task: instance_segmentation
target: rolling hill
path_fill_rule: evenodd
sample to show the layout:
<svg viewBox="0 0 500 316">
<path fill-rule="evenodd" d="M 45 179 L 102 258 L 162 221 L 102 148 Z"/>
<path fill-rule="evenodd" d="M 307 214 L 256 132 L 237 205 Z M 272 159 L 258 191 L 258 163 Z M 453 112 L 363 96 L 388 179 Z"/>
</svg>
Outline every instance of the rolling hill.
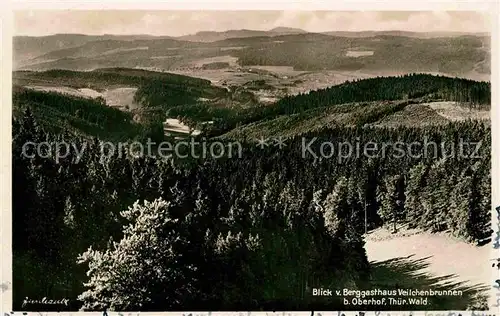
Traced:
<svg viewBox="0 0 500 316">
<path fill-rule="evenodd" d="M 14 64 L 17 70 L 35 70 L 62 69 L 86 71 L 99 68 L 120 67 L 169 70 L 189 69 L 196 68 L 205 59 L 217 57 L 232 58 L 236 60 L 236 66 L 227 66 L 234 71 L 239 67 L 256 65 L 267 66 L 287 66 L 297 70 L 313 71 L 390 72 L 426 72 L 468 77 L 475 75 L 488 76 L 490 71 L 489 37 L 479 34 L 420 34 L 396 31 L 349 33 L 342 32 L 318 33 L 308 33 L 297 29 L 278 28 L 268 31 L 236 30 L 221 32 L 203 32 L 179 38 L 136 36 L 108 36 L 58 35 L 43 37 L 14 37 Z"/>
<path fill-rule="evenodd" d="M 284 27 L 277 27 L 270 30 L 265 31 L 257 30 L 249 30 L 245 29 L 237 30 L 231 30 L 219 32 L 213 31 L 206 31 L 198 32 L 194 34 L 177 37 L 177 39 L 181 40 L 197 42 L 214 42 L 234 38 L 264 37 L 270 37 L 289 34 L 302 34 L 308 32 L 301 29 Z"/>
<path fill-rule="evenodd" d="M 13 36 L 13 48 L 14 68 L 23 64 L 28 60 L 35 58 L 53 51 L 62 50 L 81 46 L 91 42 L 107 41 L 112 40 L 127 41 L 142 40 L 155 38 L 160 39 L 169 37 L 155 37 L 148 35 L 112 35 L 108 34 L 100 35 L 70 34 L 54 34 L 54 35 L 35 37 L 37 36 Z"/>
<path fill-rule="evenodd" d="M 33 113 L 33 115 L 42 126 L 45 131 L 58 134 L 61 133 L 77 136 L 81 136 L 89 138 L 94 137 L 104 140 L 115 141 L 124 141 L 130 139 L 138 139 L 145 131 L 145 126 L 133 121 L 132 113 L 121 111 L 112 107 L 106 106 L 97 100 L 51 92 L 34 91 L 30 89 L 19 87 L 14 87 L 13 92 L 13 118 L 15 122 L 18 117 L 22 117 L 27 110 Z"/>
<path fill-rule="evenodd" d="M 417 32 L 394 30 L 388 30 L 386 31 L 339 31 L 321 32 L 324 34 L 333 36 L 354 37 L 365 37 L 388 36 L 399 36 L 425 39 L 430 38 L 459 37 L 457 36 L 470 36 L 489 37 L 489 33 L 457 32 Z"/>
<path fill-rule="evenodd" d="M 354 290 L 407 288 L 436 289 L 436 281 L 450 281 L 451 276 L 427 275 L 425 256 L 432 256 L 448 243 L 442 240 L 430 243 L 435 250 L 415 252 L 418 260 L 398 258 L 396 252 L 381 252 L 365 232 L 397 223 L 426 232 L 414 242 L 429 245 L 429 233 L 442 232 L 464 240 L 451 246 L 482 241 L 491 235 L 490 155 L 491 133 L 488 125 L 478 121 L 454 122 L 459 115 L 489 111 L 491 83 L 424 74 L 359 79 L 297 95 L 289 95 L 269 104 L 254 102 L 250 93 L 272 88 L 273 83 L 262 80 L 239 85 L 216 86 L 209 80 L 169 73 L 123 68 L 107 68 L 84 72 L 55 69 L 42 72 L 14 71 L 13 116 L 13 270 L 13 306 L 23 310 L 23 301 L 40 293 L 52 297 L 66 297 L 72 302 L 66 309 L 92 310 L 104 306 L 125 310 L 180 310 L 189 305 L 196 309 L 240 310 L 247 309 L 345 310 L 359 307 L 345 305 L 337 298 L 326 300 L 310 295 L 307 287 L 349 288 Z M 197 155 L 188 148 L 169 157 L 142 157 L 114 151 L 104 159 L 100 141 L 165 141 L 161 123 L 166 115 L 175 126 L 187 122 L 190 128 L 212 121 L 199 137 L 210 148 L 220 137 L 243 144 L 241 156 Z M 428 138 L 432 142 L 482 141 L 478 160 L 448 155 L 442 159 L 445 149 L 436 147 L 436 156 L 395 155 L 397 147 L 374 157 L 333 150 L 334 143 L 414 144 Z M 110 106 L 100 98 L 87 98 L 25 88 L 35 84 L 55 89 L 93 89 L 101 91 L 117 87 L 136 87 L 134 98 L 141 106 L 135 111 L 123 111 Z M 432 296 L 426 309 L 435 311 L 474 307 L 483 309 L 482 288 L 448 282 L 437 288 L 463 289 L 466 295 L 458 297 Z M 72 152 L 59 162 L 56 151 L 44 157 L 22 155 L 26 142 L 66 140 L 69 133 L 76 144 L 87 145 L 85 155 Z M 275 138 L 286 137 L 286 146 L 255 146 L 255 137 Z M 442 255 L 435 255 L 430 272 L 450 272 Z M 395 240 L 390 246 L 411 248 L 399 235 L 391 235 Z M 306 156 L 301 143 L 306 139 L 317 139 Z M 180 279 L 188 287 L 169 287 Z M 460 248 L 479 255 L 472 246 Z M 332 144 L 331 156 L 322 145 Z"/>
<path fill-rule="evenodd" d="M 428 124 L 445 124 L 450 121 L 465 118 L 478 119 L 487 118 L 490 102 L 490 83 L 463 79 L 421 74 L 416 74 L 394 77 L 379 77 L 354 81 L 293 96 L 286 96 L 271 104 L 262 104 L 256 100 L 254 92 L 263 87 L 267 89 L 274 88 L 263 82 L 250 82 L 239 87 L 224 88 L 216 86 L 207 80 L 169 73 L 123 68 L 105 68 L 87 72 L 79 72 L 64 70 L 53 70 L 41 72 L 18 71 L 13 74 L 14 84 L 27 87 L 44 87 L 55 92 L 62 87 L 77 89 L 92 89 L 98 93 L 115 88 L 135 88 L 133 99 L 140 107 L 132 112 L 144 115 L 145 120 L 159 124 L 169 117 L 176 118 L 194 128 L 200 128 L 207 121 L 213 121 L 209 135 L 241 138 L 277 135 L 290 136 L 334 126 L 362 126 L 366 125 L 383 126 L 422 126 Z M 446 101 L 437 105 L 429 104 L 437 101 Z"/>
</svg>

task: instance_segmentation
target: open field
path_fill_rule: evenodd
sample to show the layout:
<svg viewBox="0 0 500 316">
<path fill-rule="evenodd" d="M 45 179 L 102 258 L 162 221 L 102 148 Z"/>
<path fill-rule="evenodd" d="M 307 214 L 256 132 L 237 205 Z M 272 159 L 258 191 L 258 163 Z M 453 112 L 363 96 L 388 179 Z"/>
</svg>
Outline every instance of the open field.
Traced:
<svg viewBox="0 0 500 316">
<path fill-rule="evenodd" d="M 276 66 L 256 65 L 250 65 L 246 68 L 253 69 L 259 69 L 267 71 L 270 73 L 274 74 L 284 79 L 288 79 L 285 77 L 293 77 L 307 73 L 307 71 L 296 70 L 291 66 Z"/>
<path fill-rule="evenodd" d="M 150 48 L 147 46 L 137 46 L 139 47 L 127 48 L 118 48 L 112 49 L 108 51 L 101 53 L 101 55 L 112 55 L 117 53 L 126 52 L 130 52 L 143 50 L 147 50 Z"/>
<path fill-rule="evenodd" d="M 457 106 L 455 102 L 432 102 L 432 103 L 424 104 L 435 111 L 435 112 L 448 120 L 452 121 L 475 120 L 490 120 L 490 110 L 480 110 L 467 108 L 466 106 Z"/>
<path fill-rule="evenodd" d="M 168 72 L 209 80 L 215 85 L 223 87 L 236 86 L 242 86 L 249 82 L 261 80 L 265 80 L 266 84 L 273 87 L 272 89 L 262 89 L 255 93 L 263 103 L 273 102 L 286 95 L 294 95 L 328 87 L 352 80 L 372 77 L 374 75 L 364 73 L 349 71 L 327 71 L 317 72 L 295 71 L 292 67 L 282 66 L 252 66 L 243 68 L 242 67 L 217 70 L 194 69 L 174 70 Z"/>
<path fill-rule="evenodd" d="M 199 59 L 192 62 L 187 65 L 186 67 L 201 67 L 206 64 L 222 62 L 227 63 L 231 66 L 233 67 L 237 67 L 237 58 L 229 55 L 225 55 L 223 56 L 211 57 Z"/>
<path fill-rule="evenodd" d="M 350 50 L 346 52 L 346 56 L 348 57 L 352 57 L 356 58 L 357 57 L 372 56 L 374 53 L 374 51 L 352 51 Z"/>
<path fill-rule="evenodd" d="M 399 233 L 393 234 L 385 228 L 380 228 L 365 235 L 365 247 L 369 261 L 375 265 L 388 262 L 417 263 L 416 268 L 409 269 L 408 273 L 409 279 L 405 280 L 394 279 L 393 282 L 411 283 L 413 277 L 415 285 L 427 278 L 425 286 L 432 289 L 453 284 L 457 288 L 468 288 L 470 292 L 464 291 L 466 297 L 446 298 L 442 300 L 454 299 L 463 304 L 464 310 L 467 305 L 467 296 L 483 296 L 488 295 L 492 278 L 492 273 L 485 261 L 490 259 L 491 247 L 486 246 L 478 247 L 453 238 L 444 234 L 433 234 L 414 229 L 409 230 L 401 227 Z M 456 257 L 458 253 L 460 258 Z"/>
<path fill-rule="evenodd" d="M 123 88 L 118 88 L 107 90 L 102 93 L 102 97 L 106 100 L 107 105 L 111 106 L 115 106 L 119 107 L 128 106 L 130 110 L 140 107 L 134 100 L 134 96 L 138 88 L 132 87 L 125 87 Z"/>
</svg>

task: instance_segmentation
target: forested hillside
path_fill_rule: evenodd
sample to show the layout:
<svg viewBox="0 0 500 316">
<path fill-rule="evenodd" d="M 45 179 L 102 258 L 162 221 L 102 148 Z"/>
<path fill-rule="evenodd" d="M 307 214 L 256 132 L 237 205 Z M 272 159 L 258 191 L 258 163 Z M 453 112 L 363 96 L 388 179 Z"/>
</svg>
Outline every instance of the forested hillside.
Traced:
<svg viewBox="0 0 500 316">
<path fill-rule="evenodd" d="M 75 135 L 89 139 L 96 138 L 112 141 L 143 140 L 150 138 L 161 141 L 163 137 L 163 129 L 160 121 L 143 119 L 140 123 L 133 120 L 133 114 L 129 112 L 124 112 L 106 105 L 102 98 L 92 99 L 61 94 L 53 92 L 41 92 L 14 86 L 13 95 L 13 111 L 14 123 L 18 122 L 17 118 L 22 117 L 24 111 L 29 110 L 37 119 L 43 129 L 52 133 Z"/>
<path fill-rule="evenodd" d="M 408 100 L 407 102 L 444 100 L 462 103 L 469 107 L 480 109 L 488 108 L 490 103 L 490 83 L 457 78 L 419 74 L 412 74 L 394 77 L 379 77 L 352 81 L 303 94 L 285 97 L 270 105 L 260 105 L 251 90 L 244 87 L 230 87 L 229 90 L 214 86 L 207 80 L 174 74 L 133 69 L 119 68 L 111 68 L 85 72 L 80 72 L 61 70 L 53 70 L 42 72 L 14 72 L 14 81 L 21 85 L 60 85 L 63 81 L 65 86 L 76 88 L 90 88 L 98 91 L 115 86 L 130 86 L 139 87 L 134 97 L 136 102 L 151 110 L 162 112 L 156 121 L 164 121 L 166 116 L 179 118 L 194 128 L 207 121 L 215 121 L 209 136 L 223 134 L 241 125 L 274 119 L 282 115 L 303 114 L 310 110 L 325 108 L 330 106 L 356 102 Z M 362 123 L 359 119 L 360 124 L 369 123 L 369 119 Z M 391 109 L 386 114 L 398 109 Z"/>
<path fill-rule="evenodd" d="M 423 74 L 412 74 L 398 77 L 381 77 L 359 80 L 314 91 L 308 93 L 285 97 L 273 104 L 248 107 L 237 106 L 225 108 L 215 107 L 205 104 L 190 104 L 170 108 L 169 115 L 177 117 L 193 125 L 206 121 L 213 121 L 218 122 L 211 135 L 222 134 L 231 130 L 233 135 L 240 134 L 240 128 L 235 129 L 236 126 L 243 127 L 247 124 L 256 124 L 280 117 L 282 122 L 276 122 L 286 128 L 290 121 L 301 121 L 323 111 L 340 112 L 351 112 L 352 120 L 345 123 L 362 125 L 373 122 L 382 117 L 403 109 L 405 105 L 418 102 L 442 100 L 453 101 L 468 108 L 481 109 L 488 109 L 490 105 L 490 82 L 478 82 L 470 80 Z M 359 108 L 353 104 L 351 109 L 347 103 L 366 103 L 371 101 L 385 101 L 377 107 L 371 107 L 369 112 L 360 111 L 354 115 Z M 280 128 L 274 127 L 279 135 Z"/>
<path fill-rule="evenodd" d="M 171 107 L 182 105 L 191 105 L 195 103 L 202 103 L 198 101 L 200 98 L 211 99 L 225 97 L 227 93 L 226 89 L 210 86 L 210 82 L 197 86 L 190 86 L 186 87 L 186 83 L 181 82 L 173 83 L 160 79 L 156 79 L 147 82 L 141 85 L 135 96 L 137 101 L 147 107 L 160 107 L 166 110 Z"/>
<path fill-rule="evenodd" d="M 326 69 L 347 70 L 401 70 L 408 72 L 434 71 L 452 74 L 460 74 L 472 68 L 474 63 L 484 59 L 488 52 L 479 49 L 487 39 L 473 36 L 462 36 L 451 38 L 436 38 L 428 39 L 410 38 L 401 36 L 381 35 L 365 38 L 354 38 L 327 36 L 320 34 L 301 34 L 281 36 L 275 39 L 280 41 L 236 51 L 232 54 L 238 57 L 240 65 L 259 65 L 292 66 L 296 69 L 303 70 L 322 70 Z M 361 58 L 353 58 L 345 53 L 349 51 L 368 51 L 372 54 Z M 452 52 L 448 49 L 452 47 L 457 48 Z"/>
<path fill-rule="evenodd" d="M 306 136 L 332 141 L 421 141 L 424 136 L 430 141 L 482 140 L 483 144 L 476 159 L 464 159 L 439 150 L 437 157 L 417 158 L 406 157 L 354 158 L 344 160 L 301 158 L 300 140 L 296 139 L 280 151 L 274 148 L 262 150 L 248 143 L 240 159 L 214 159 L 184 166 L 153 159 L 135 159 L 126 155 L 102 160 L 98 143 L 87 143 L 87 151 L 78 165 L 72 155 L 57 164 L 53 159 L 23 158 L 20 153 L 21 144 L 29 140 L 45 139 L 60 140 L 60 136 L 45 135 L 28 112 L 14 129 L 14 239 L 15 301 L 43 292 L 56 296 L 74 297 L 85 291 L 80 298 L 86 309 L 101 309 L 105 306 L 120 310 L 179 310 L 189 306 L 199 309 L 247 309 L 279 307 L 283 309 L 345 309 L 337 299 L 314 298 L 307 293 L 311 287 L 348 288 L 368 288 L 370 270 L 363 247 L 364 219 L 367 211 L 368 230 L 383 224 L 405 223 L 435 232 L 445 231 L 474 242 L 489 236 L 490 184 L 490 129 L 479 123 L 458 123 L 440 127 L 387 129 L 346 128 L 328 129 Z M 82 254 L 82 264 L 75 264 L 76 257 Z M 86 140 L 74 139 L 78 147 Z M 312 150 L 318 152 L 319 140 Z M 61 269 L 52 269 L 56 263 Z M 85 288 L 82 283 L 91 280 Z"/>
<path fill-rule="evenodd" d="M 397 77 L 378 77 L 348 82 L 325 89 L 318 90 L 296 96 L 285 97 L 272 106 L 265 109 L 262 115 L 267 118 L 278 115 L 299 113 L 314 108 L 351 102 L 361 102 L 383 100 L 404 100 L 418 98 L 427 98 L 431 100 L 445 100 L 468 103 L 474 106 L 490 105 L 490 82 L 478 82 L 464 79 L 422 74 L 412 74 Z"/>
<path fill-rule="evenodd" d="M 251 96 L 237 95 L 231 96 L 226 89 L 212 86 L 210 81 L 181 75 L 136 69 L 118 68 L 104 68 L 86 72 L 81 72 L 65 70 L 50 70 L 41 72 L 19 71 L 13 74 L 14 83 L 21 86 L 64 87 L 93 89 L 98 92 L 117 87 L 138 87 L 133 99 L 142 107 L 129 113 L 125 113 L 105 105 L 102 99 L 96 100 L 50 92 L 34 91 L 20 87 L 14 88 L 14 113 L 18 112 L 28 106 L 33 106 L 35 115 L 42 112 L 41 119 L 47 128 L 62 130 L 66 128 L 68 132 L 73 133 L 78 129 L 81 133 L 105 139 L 119 140 L 152 138 L 161 141 L 163 130 L 162 125 L 170 108 L 178 106 L 190 106 L 206 103 L 200 99 L 216 102 L 230 98 L 235 103 L 252 101 Z M 131 121 L 135 113 L 140 119 L 140 124 Z M 103 124 L 99 124 L 99 119 L 103 119 Z M 115 116 L 120 116 L 119 120 L 115 120 Z M 192 125 L 197 125 L 191 119 Z"/>
<path fill-rule="evenodd" d="M 436 72 L 445 74 L 461 76 L 467 75 L 476 70 L 483 74 L 490 73 L 490 66 L 477 68 L 476 65 L 490 59 L 489 49 L 485 49 L 489 44 L 489 36 L 482 34 L 455 34 L 419 35 L 415 33 L 391 32 L 356 34 L 325 34 L 290 31 L 284 32 L 239 30 L 223 33 L 211 32 L 176 38 L 138 36 L 120 37 L 93 37 L 78 35 L 55 36 L 44 39 L 29 37 L 14 38 L 14 47 L 16 51 L 16 65 L 22 70 L 42 70 L 59 68 L 73 70 L 86 70 L 107 67 L 154 67 L 166 70 L 173 70 L 185 67 L 191 67 L 193 62 L 205 58 L 228 56 L 236 58 L 239 66 L 261 65 L 266 66 L 290 66 L 297 70 L 318 71 L 328 70 L 347 71 Z M 356 52 L 366 52 L 366 55 L 357 56 Z M 59 40 L 61 48 L 57 49 L 56 41 Z"/>
<path fill-rule="evenodd" d="M 368 125 L 418 102 L 441 100 L 456 101 L 458 107 L 489 108 L 490 83 L 426 75 L 413 75 L 362 80 L 284 99 L 268 106 L 222 106 L 216 102 L 199 102 L 198 97 L 230 98 L 232 92 L 211 86 L 207 81 L 133 70 L 114 69 L 91 72 L 83 76 L 70 72 L 40 73 L 40 80 L 60 76 L 79 88 L 92 81 L 111 84 L 138 83 L 137 99 L 151 115 L 168 115 L 193 124 L 214 120 L 212 130 L 193 141 L 241 143 L 241 155 L 237 157 L 135 157 L 124 150 L 105 156 L 100 146 L 106 141 L 144 140 L 151 135 L 146 123 L 133 121 L 130 113 L 111 108 L 99 101 L 19 88 L 14 90 L 13 155 L 13 197 L 14 309 L 20 309 L 24 297 L 66 297 L 72 300 L 70 309 L 101 310 L 105 308 L 117 310 L 253 310 L 258 309 L 333 310 L 360 309 L 344 305 L 339 296 L 321 297 L 311 295 L 312 288 L 348 289 L 368 289 L 378 284 L 365 253 L 363 234 L 377 227 L 403 224 L 432 232 L 445 232 L 472 244 L 485 241 L 490 235 L 490 169 L 491 131 L 489 125 L 479 121 L 451 122 L 428 126 L 419 125 L 390 127 Z M 86 151 L 80 156 L 73 150 L 63 159 L 56 159 L 58 152 L 42 147 L 42 153 L 31 158 L 23 155 L 23 144 L 42 141 L 51 143 L 65 141 Z M 388 144 L 384 152 L 371 155 L 339 151 L 325 156 L 325 149 L 343 143 L 363 147 L 366 143 Z M 245 130 L 268 129 L 269 143 L 261 149 Z M 430 310 L 458 308 L 444 305 L 437 296 L 426 308 Z M 309 126 L 321 115 L 332 118 L 331 124 Z M 409 151 L 408 144 L 420 144 L 416 152 Z M 284 146 L 277 146 L 277 138 L 284 135 Z M 464 298 L 462 309 L 472 303 Z"/>
<path fill-rule="evenodd" d="M 166 83 L 190 86 L 210 86 L 210 81 L 176 74 L 126 68 L 100 68 L 92 71 L 76 71 L 56 69 L 38 72 L 30 71 L 17 71 L 13 72 L 13 82 L 19 85 L 62 85 L 77 88 L 91 88 L 99 91 L 105 88 L 116 85 L 122 85 L 139 86 L 153 80 L 160 80 Z"/>
</svg>

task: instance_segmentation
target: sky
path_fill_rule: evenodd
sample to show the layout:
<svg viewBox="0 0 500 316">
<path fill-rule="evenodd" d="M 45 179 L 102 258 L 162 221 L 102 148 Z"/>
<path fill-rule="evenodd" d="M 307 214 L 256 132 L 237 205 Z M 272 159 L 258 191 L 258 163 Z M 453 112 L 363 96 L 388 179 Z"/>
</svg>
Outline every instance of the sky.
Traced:
<svg viewBox="0 0 500 316">
<path fill-rule="evenodd" d="M 233 29 L 243 29 L 266 30 L 276 27 L 290 27 L 299 28 L 312 32 L 336 31 L 394 30 L 432 32 L 437 31 L 470 32 L 490 32 L 491 17 L 484 12 L 462 11 L 411 11 L 407 12 L 399 11 L 187 11 L 183 10 L 175 11 L 101 10 L 86 11 L 82 10 L 30 10 L 30 11 L 14 11 L 14 35 L 21 35 L 40 36 L 61 33 L 73 33 L 99 35 L 104 34 L 143 34 L 177 36 L 191 34 L 201 31 L 223 31 Z"/>
</svg>

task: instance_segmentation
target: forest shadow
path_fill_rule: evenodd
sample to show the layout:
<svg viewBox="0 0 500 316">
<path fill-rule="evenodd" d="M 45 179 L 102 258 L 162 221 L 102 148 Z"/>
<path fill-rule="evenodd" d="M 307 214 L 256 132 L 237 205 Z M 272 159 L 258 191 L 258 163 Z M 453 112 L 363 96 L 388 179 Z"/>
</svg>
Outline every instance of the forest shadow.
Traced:
<svg viewBox="0 0 500 316">
<path fill-rule="evenodd" d="M 371 280 L 371 289 L 412 289 L 425 290 L 429 289 L 434 290 L 458 290 L 462 291 L 462 296 L 428 296 L 428 305 L 422 306 L 414 305 L 409 309 L 420 310 L 487 310 L 489 306 L 487 305 L 489 286 L 482 284 L 472 285 L 466 282 L 460 282 L 455 279 L 456 275 L 435 276 L 425 270 L 429 265 L 428 261 L 431 257 L 415 259 L 413 255 L 391 259 L 383 261 L 371 262 L 372 271 Z M 411 306 L 387 306 L 391 309 L 407 309 Z"/>
<path fill-rule="evenodd" d="M 482 247 L 489 244 L 489 242 L 490 244 L 492 240 L 491 236 L 490 238 L 486 238 L 479 241 L 478 241 L 477 245 L 478 247 Z M 489 222 L 488 225 L 490 224 Z"/>
</svg>

